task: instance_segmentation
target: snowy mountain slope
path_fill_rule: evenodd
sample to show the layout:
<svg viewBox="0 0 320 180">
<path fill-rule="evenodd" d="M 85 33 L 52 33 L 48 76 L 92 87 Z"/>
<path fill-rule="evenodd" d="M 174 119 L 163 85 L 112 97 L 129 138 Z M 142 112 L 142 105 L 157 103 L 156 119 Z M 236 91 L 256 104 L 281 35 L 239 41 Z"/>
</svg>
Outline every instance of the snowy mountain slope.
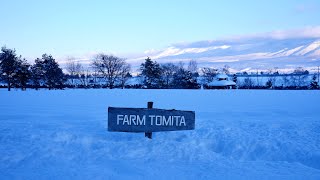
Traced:
<svg viewBox="0 0 320 180">
<path fill-rule="evenodd" d="M 196 59 L 201 66 L 207 65 L 216 66 L 220 66 L 224 64 L 228 64 L 236 69 L 241 67 L 236 67 L 238 62 L 252 68 L 269 68 L 276 67 L 285 68 L 295 66 L 312 67 L 320 64 L 320 38 L 294 38 L 284 39 L 262 38 L 249 38 L 245 39 L 229 40 L 203 41 L 193 43 L 177 44 L 155 54 L 150 55 L 151 58 L 155 59 L 159 62 L 169 62 L 188 61 L 192 59 Z"/>
<path fill-rule="evenodd" d="M 313 52 L 319 48 L 320 46 L 320 40 L 318 40 L 310 44 L 306 47 L 300 51 L 294 54 L 297 55 L 304 55 L 309 54 Z"/>
</svg>

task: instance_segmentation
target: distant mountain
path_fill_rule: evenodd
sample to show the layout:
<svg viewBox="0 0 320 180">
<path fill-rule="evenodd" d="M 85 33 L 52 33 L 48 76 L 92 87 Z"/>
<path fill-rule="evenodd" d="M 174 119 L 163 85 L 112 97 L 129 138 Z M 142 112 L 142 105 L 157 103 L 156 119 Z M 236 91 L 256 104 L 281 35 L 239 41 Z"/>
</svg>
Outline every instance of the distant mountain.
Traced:
<svg viewBox="0 0 320 180">
<path fill-rule="evenodd" d="M 196 60 L 199 64 L 199 66 L 217 67 L 221 67 L 228 64 L 232 69 L 243 70 L 266 69 L 276 67 L 283 69 L 293 69 L 299 66 L 309 69 L 320 65 L 320 38 L 314 37 L 283 38 L 263 37 L 253 37 L 251 38 L 241 38 L 230 40 L 204 41 L 194 42 L 195 43 L 176 44 L 167 48 L 167 49 L 150 54 L 151 58 L 156 60 L 161 63 L 168 62 L 177 62 L 181 61 L 186 62 L 192 59 Z"/>
</svg>

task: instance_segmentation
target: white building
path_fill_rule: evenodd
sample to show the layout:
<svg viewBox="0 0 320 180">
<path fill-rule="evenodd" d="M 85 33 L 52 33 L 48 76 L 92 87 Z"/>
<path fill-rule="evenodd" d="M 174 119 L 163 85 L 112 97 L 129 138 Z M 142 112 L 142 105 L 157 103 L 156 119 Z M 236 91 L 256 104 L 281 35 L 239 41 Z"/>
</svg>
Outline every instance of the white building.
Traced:
<svg viewBox="0 0 320 180">
<path fill-rule="evenodd" d="M 207 84 L 207 88 L 210 89 L 235 89 L 236 85 L 236 83 L 228 79 L 230 78 L 225 74 L 218 74 L 213 81 Z"/>
</svg>

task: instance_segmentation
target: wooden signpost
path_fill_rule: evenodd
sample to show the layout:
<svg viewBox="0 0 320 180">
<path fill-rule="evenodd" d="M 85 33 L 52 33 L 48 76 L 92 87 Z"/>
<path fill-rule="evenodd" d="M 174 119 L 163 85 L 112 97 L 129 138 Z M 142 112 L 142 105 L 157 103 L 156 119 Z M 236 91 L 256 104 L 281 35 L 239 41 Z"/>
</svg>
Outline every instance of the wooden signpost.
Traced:
<svg viewBox="0 0 320 180">
<path fill-rule="evenodd" d="M 166 110 L 162 109 L 153 109 L 153 102 L 148 102 L 148 108 L 124 108 L 108 107 L 108 131 L 129 132 L 144 132 L 146 137 L 152 139 L 152 132 L 167 131 L 189 130 L 193 130 L 195 127 L 195 112 L 193 111 Z"/>
</svg>

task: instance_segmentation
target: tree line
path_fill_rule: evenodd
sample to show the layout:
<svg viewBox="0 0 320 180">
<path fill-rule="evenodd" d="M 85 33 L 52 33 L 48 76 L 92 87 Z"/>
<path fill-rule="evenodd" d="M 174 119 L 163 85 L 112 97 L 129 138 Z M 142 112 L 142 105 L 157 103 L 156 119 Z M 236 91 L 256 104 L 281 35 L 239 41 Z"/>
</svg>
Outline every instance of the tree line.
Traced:
<svg viewBox="0 0 320 180">
<path fill-rule="evenodd" d="M 131 66 L 126 61 L 126 59 L 111 55 L 101 53 L 96 55 L 92 60 L 90 66 L 93 71 L 93 74 L 83 74 L 84 69 L 82 64 L 70 58 L 66 64 L 67 74 L 63 73 L 63 70 L 52 56 L 44 53 L 41 58 L 35 59 L 33 64 L 29 64 L 27 60 L 17 55 L 15 50 L 4 47 L 2 47 L 0 54 L 0 74 L 1 81 L 5 83 L 9 91 L 13 88 L 20 88 L 25 91 L 27 87 L 37 89 L 41 88 L 56 89 L 62 89 L 66 87 L 78 87 L 74 81 L 77 80 L 83 82 L 84 87 L 88 87 L 87 79 L 88 77 L 103 78 L 105 83 L 103 87 L 112 88 L 119 87 L 124 88 L 127 80 L 133 76 L 130 74 Z M 189 65 L 190 70 L 184 69 L 182 62 L 179 66 L 172 63 L 163 64 L 161 65 L 147 57 L 144 63 L 141 64 L 140 68 L 141 74 L 138 76 L 143 77 L 143 85 L 136 88 L 183 88 L 192 89 L 200 87 L 197 81 L 198 73 L 196 73 L 196 61 L 191 61 Z M 71 83 L 67 82 L 71 79 Z"/>
<path fill-rule="evenodd" d="M 237 84 L 240 89 L 319 89 L 319 84 L 318 86 L 319 80 L 319 74 L 310 74 L 308 70 L 305 70 L 301 67 L 297 67 L 297 68 L 293 70 L 294 71 L 290 73 L 286 73 L 280 74 L 276 67 L 274 70 L 271 69 L 266 72 L 255 73 L 249 74 L 245 72 L 240 74 L 238 74 L 238 76 L 243 78 L 241 82 L 240 80 Z M 313 77 L 310 79 L 311 75 Z M 263 81 L 263 77 L 264 79 L 266 81 Z"/>
<path fill-rule="evenodd" d="M 199 89 L 203 85 L 205 89 L 207 84 L 212 82 L 218 73 L 228 74 L 231 78 L 229 79 L 237 84 L 237 88 L 244 89 L 280 89 L 281 87 L 276 85 L 277 80 L 280 75 L 276 69 L 266 73 L 260 73 L 260 76 L 265 75 L 269 79 L 264 83 L 259 83 L 258 74 L 256 74 L 257 80 L 246 72 L 234 74 L 230 74 L 230 67 L 226 65 L 220 69 L 205 67 L 199 69 L 196 60 L 189 61 L 186 67 L 182 61 L 176 64 L 172 63 L 168 63 L 160 64 L 148 57 L 141 63 L 138 76 L 141 81 L 135 85 L 126 85 L 126 82 L 132 77 L 131 73 L 131 66 L 127 63 L 125 58 L 121 58 L 116 56 L 100 53 L 93 57 L 90 64 L 90 69 L 85 69 L 81 63 L 72 58 L 69 58 L 65 68 L 68 73 L 64 73 L 62 69 L 53 57 L 47 54 L 43 54 L 41 58 L 36 58 L 33 64 L 29 64 L 27 60 L 17 55 L 15 50 L 4 47 L 2 47 L 0 54 L 0 80 L 5 83 L 9 91 L 13 88 L 20 88 L 24 90 L 31 88 L 37 89 L 41 88 L 56 89 L 84 87 L 85 88 L 136 88 L 159 89 Z M 282 87 L 292 87 L 294 89 L 301 86 L 302 82 L 306 81 L 306 77 L 310 73 L 302 68 L 298 68 L 291 74 L 281 75 L 283 83 Z M 309 84 L 303 88 L 314 89 L 319 89 L 317 78 L 315 75 Z M 99 85 L 96 79 L 103 79 L 103 85 Z M 239 77 L 245 77 L 241 81 Z"/>
<path fill-rule="evenodd" d="M 2 46 L 0 56 L 0 68 L 1 80 L 7 84 L 8 92 L 13 88 L 20 88 L 25 91 L 27 87 L 31 87 L 37 89 L 42 85 L 43 85 L 50 89 L 55 89 L 57 88 L 62 89 L 63 85 L 66 80 L 62 70 L 58 64 L 55 60 L 51 55 L 43 54 L 41 58 L 35 59 L 35 63 L 31 66 L 27 61 L 27 60 L 16 54 L 15 50 L 6 48 Z"/>
</svg>

